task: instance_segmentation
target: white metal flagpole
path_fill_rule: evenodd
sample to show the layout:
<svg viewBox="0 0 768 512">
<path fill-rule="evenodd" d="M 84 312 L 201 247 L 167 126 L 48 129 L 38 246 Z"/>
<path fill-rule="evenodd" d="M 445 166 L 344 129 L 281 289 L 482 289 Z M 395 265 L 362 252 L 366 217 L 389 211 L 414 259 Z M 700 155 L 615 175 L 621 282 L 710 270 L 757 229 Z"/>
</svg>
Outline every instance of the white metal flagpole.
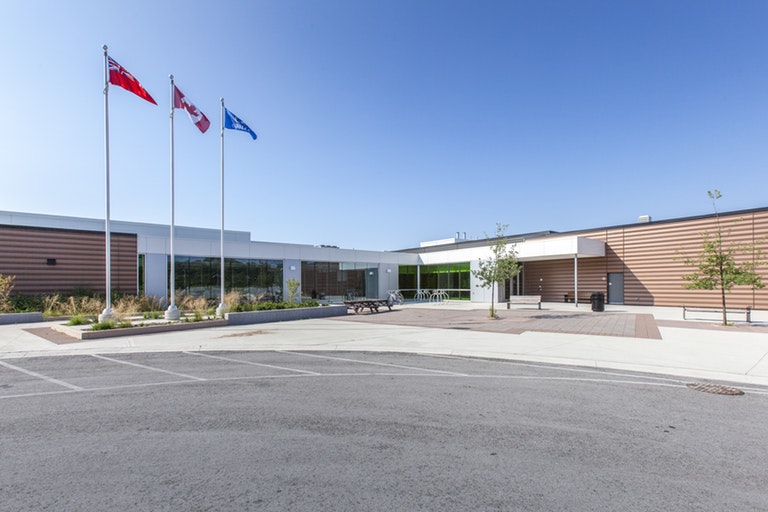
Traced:
<svg viewBox="0 0 768 512">
<path fill-rule="evenodd" d="M 174 114 L 175 104 L 174 79 L 173 74 L 169 75 L 170 83 L 170 248 L 170 275 L 169 298 L 169 306 L 164 315 L 166 320 L 180 320 L 180 313 L 175 303 L 175 260 L 174 243 L 175 221 L 175 191 L 174 168 Z"/>
<path fill-rule="evenodd" d="M 108 49 L 107 45 L 103 45 L 104 57 L 104 108 L 105 130 L 105 186 L 106 190 L 105 235 L 105 245 L 106 281 L 105 285 L 106 307 L 98 317 L 99 322 L 103 322 L 113 320 L 114 316 L 111 306 L 111 243 L 110 220 L 110 159 L 108 101 L 109 82 L 108 59 Z"/>
<path fill-rule="evenodd" d="M 223 317 L 227 310 L 224 300 L 225 288 L 225 267 L 224 244 L 224 123 L 224 97 L 220 98 L 221 106 L 221 119 L 220 168 L 221 190 L 221 220 L 220 243 L 220 303 L 216 310 L 217 316 Z"/>
</svg>

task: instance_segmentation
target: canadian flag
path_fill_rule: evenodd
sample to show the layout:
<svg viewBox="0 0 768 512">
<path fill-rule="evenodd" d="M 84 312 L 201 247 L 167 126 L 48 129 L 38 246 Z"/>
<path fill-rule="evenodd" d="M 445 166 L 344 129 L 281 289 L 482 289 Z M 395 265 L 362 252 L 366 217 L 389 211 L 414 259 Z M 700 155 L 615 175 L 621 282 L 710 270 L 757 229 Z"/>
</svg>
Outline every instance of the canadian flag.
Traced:
<svg viewBox="0 0 768 512">
<path fill-rule="evenodd" d="M 208 119 L 195 105 L 190 102 L 178 88 L 174 84 L 174 108 L 183 108 L 188 114 L 191 120 L 198 128 L 202 133 L 206 132 L 210 125 L 210 121 Z"/>
</svg>

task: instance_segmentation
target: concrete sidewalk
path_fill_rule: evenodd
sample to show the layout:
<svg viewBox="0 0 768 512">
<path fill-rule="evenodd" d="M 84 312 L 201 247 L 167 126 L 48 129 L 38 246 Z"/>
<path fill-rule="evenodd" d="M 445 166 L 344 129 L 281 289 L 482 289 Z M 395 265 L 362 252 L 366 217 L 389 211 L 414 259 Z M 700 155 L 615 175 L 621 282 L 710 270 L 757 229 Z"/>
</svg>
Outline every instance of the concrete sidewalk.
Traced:
<svg viewBox="0 0 768 512">
<path fill-rule="evenodd" d="M 544 303 L 541 312 L 532 315 L 530 307 L 508 312 L 504 332 L 478 329 L 476 325 L 486 325 L 488 305 L 462 302 L 450 302 L 443 304 L 408 304 L 396 307 L 395 311 L 327 319 L 305 320 L 265 324 L 223 327 L 87 341 L 60 338 L 52 342 L 29 331 L 39 328 L 50 327 L 51 323 L 19 324 L 0 327 L 0 359 L 40 356 L 156 351 L 278 350 L 309 351 L 382 351 L 493 358 L 672 375 L 692 381 L 715 381 L 768 386 L 768 311 L 754 312 L 752 325 L 737 321 L 732 327 L 719 327 L 716 322 L 682 321 L 682 308 L 635 307 L 607 305 L 604 313 L 592 312 L 589 304 Z M 389 319 L 395 322 L 398 310 L 426 318 L 452 311 L 472 320 L 462 320 L 462 325 L 405 325 L 381 322 Z M 627 332 L 628 326 L 637 325 L 638 316 L 652 318 L 658 328 L 659 337 L 637 336 Z M 557 325 L 570 324 L 574 314 L 578 316 L 582 332 L 546 332 L 546 318 L 558 320 Z M 595 326 L 608 324 L 622 335 L 595 334 L 590 332 L 590 322 Z M 536 325 L 538 330 L 527 330 L 524 325 Z"/>
</svg>

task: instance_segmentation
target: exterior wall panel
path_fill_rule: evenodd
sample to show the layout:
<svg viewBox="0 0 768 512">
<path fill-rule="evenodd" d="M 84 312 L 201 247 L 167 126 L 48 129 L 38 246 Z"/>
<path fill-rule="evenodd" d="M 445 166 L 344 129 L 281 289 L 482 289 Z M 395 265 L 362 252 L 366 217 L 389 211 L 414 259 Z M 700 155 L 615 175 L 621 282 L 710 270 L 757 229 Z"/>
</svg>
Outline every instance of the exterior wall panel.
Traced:
<svg viewBox="0 0 768 512">
<path fill-rule="evenodd" d="M 542 294 L 542 300 L 549 302 L 563 302 L 565 294 L 574 291 L 574 260 L 553 260 L 525 263 L 524 288 L 526 294 L 535 295 Z M 606 293 L 605 268 L 607 258 L 579 258 L 578 263 L 578 286 L 579 296 L 586 295 L 596 292 Z"/>
<path fill-rule="evenodd" d="M 0 226 L 0 274 L 16 276 L 14 283 L 14 293 L 39 294 L 55 292 L 70 292 L 79 288 L 100 293 L 105 292 L 105 256 L 104 233 L 25 227 Z M 137 236 L 129 234 L 111 233 L 111 254 L 112 258 L 111 273 L 113 290 L 133 294 L 137 292 Z M 48 264 L 48 260 L 55 260 L 55 264 Z"/>
<path fill-rule="evenodd" d="M 580 235 L 606 242 L 606 258 L 579 258 L 579 292 L 605 291 L 607 273 L 620 272 L 624 273 L 624 304 L 642 305 L 719 307 L 721 295 L 716 291 L 686 289 L 682 276 L 694 272 L 696 268 L 685 264 L 686 259 L 698 257 L 702 251 L 702 233 L 707 232 L 713 235 L 717 229 L 717 218 L 711 217 L 642 224 L 585 232 Z M 757 211 L 744 214 L 721 215 L 720 220 L 725 247 L 755 247 L 744 254 L 740 252 L 736 255 L 737 261 L 756 260 L 762 251 L 763 262 L 768 255 L 768 211 Z M 559 260 L 554 261 L 526 262 L 525 293 L 536 294 L 541 283 L 543 301 L 562 301 L 564 294 L 573 290 L 573 260 Z M 748 306 L 760 309 L 768 309 L 768 287 L 753 291 L 750 287 L 736 286 L 726 296 L 729 307 L 742 308 Z M 768 285 L 768 265 L 756 267 L 764 284 Z"/>
<path fill-rule="evenodd" d="M 697 257 L 701 251 L 703 232 L 715 233 L 718 218 L 707 216 L 603 228 L 563 234 L 545 233 L 527 238 L 519 249 L 524 262 L 523 294 L 542 294 L 543 300 L 562 302 L 564 294 L 574 290 L 574 261 L 567 251 L 578 251 L 579 290 L 583 295 L 598 291 L 607 293 L 607 274 L 620 272 L 624 277 L 624 303 L 629 305 L 694 306 L 718 307 L 721 301 L 717 291 L 687 290 L 682 276 L 696 270 L 685 263 L 686 258 Z M 97 221 L 21 215 L 28 224 L 13 222 L 14 213 L 0 227 L 0 274 L 16 275 L 15 290 L 21 293 L 65 292 L 80 288 L 104 292 L 104 235 Z M 358 251 L 250 241 L 249 234 L 227 232 L 226 251 L 230 258 L 240 255 L 254 259 L 273 259 L 291 261 L 374 262 L 379 270 L 379 291 L 390 288 L 382 273 L 389 267 L 396 273 L 399 265 L 436 264 L 452 262 L 471 262 L 488 255 L 488 246 L 453 244 L 443 250 L 422 253 Z M 135 234 L 112 233 L 112 283 L 115 290 L 135 294 L 137 287 L 137 253 L 150 254 L 146 247 L 157 247 L 158 255 L 167 250 L 166 226 L 125 223 L 121 229 Z M 722 214 L 720 220 L 726 244 L 754 245 L 758 250 L 737 256 L 740 261 L 768 256 L 768 208 Z M 179 237 L 176 254 L 218 257 L 218 231 L 188 229 L 189 237 Z M 768 287 L 754 291 L 746 287 L 735 287 L 727 296 L 729 306 L 768 309 Z M 604 252 L 582 251 L 576 239 L 605 242 Z M 764 282 L 768 285 L 768 265 L 757 268 Z M 56 259 L 56 265 L 46 265 L 47 259 Z M 537 249 L 531 254 L 525 252 L 525 247 Z"/>
</svg>

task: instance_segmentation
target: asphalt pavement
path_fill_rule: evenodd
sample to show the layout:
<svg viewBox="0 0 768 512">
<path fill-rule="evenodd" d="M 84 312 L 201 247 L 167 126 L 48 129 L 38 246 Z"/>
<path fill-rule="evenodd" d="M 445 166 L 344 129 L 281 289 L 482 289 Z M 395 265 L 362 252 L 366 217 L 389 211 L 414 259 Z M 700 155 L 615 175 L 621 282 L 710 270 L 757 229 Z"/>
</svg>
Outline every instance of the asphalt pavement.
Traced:
<svg viewBox="0 0 768 512">
<path fill-rule="evenodd" d="M 0 453 L 0 512 L 25 510 L 65 512 L 146 511 L 442 511 L 690 511 L 703 512 L 767 510 L 765 440 L 768 433 L 768 390 L 748 389 L 739 396 L 700 392 L 675 378 L 625 372 L 455 356 L 359 352 L 244 351 L 147 352 L 0 359 Z"/>
</svg>

